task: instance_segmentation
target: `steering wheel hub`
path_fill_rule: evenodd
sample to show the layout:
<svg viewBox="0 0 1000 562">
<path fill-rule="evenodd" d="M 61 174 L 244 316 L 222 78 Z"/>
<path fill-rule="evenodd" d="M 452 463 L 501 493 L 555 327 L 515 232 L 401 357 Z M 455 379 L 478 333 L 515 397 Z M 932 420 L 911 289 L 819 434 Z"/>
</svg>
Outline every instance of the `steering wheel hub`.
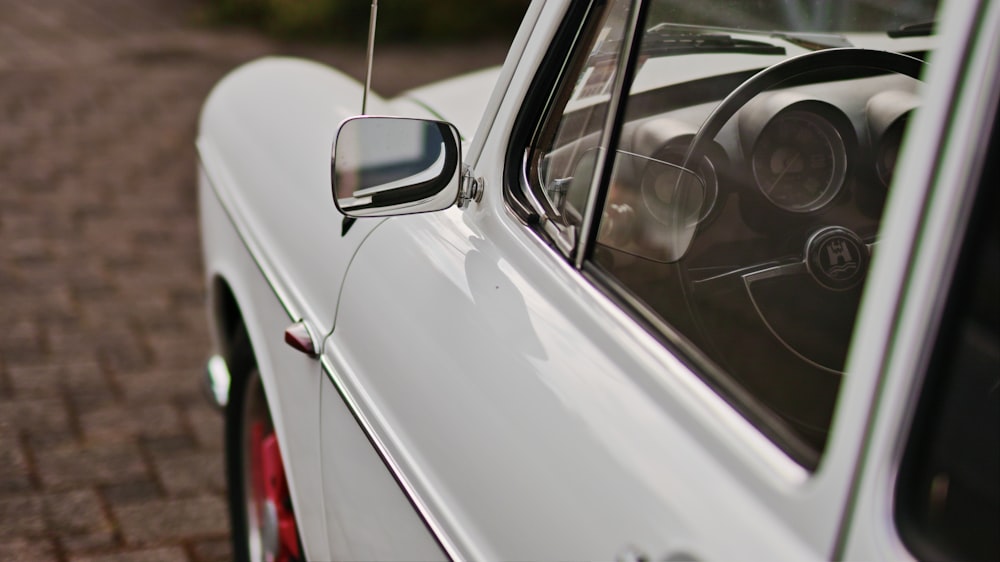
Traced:
<svg viewBox="0 0 1000 562">
<path fill-rule="evenodd" d="M 870 256 L 869 248 L 857 234 L 843 227 L 835 226 L 821 229 L 814 233 L 806 242 L 805 260 L 808 271 L 819 284 L 831 290 L 842 291 L 852 289 L 864 280 L 868 267 Z"/>
</svg>

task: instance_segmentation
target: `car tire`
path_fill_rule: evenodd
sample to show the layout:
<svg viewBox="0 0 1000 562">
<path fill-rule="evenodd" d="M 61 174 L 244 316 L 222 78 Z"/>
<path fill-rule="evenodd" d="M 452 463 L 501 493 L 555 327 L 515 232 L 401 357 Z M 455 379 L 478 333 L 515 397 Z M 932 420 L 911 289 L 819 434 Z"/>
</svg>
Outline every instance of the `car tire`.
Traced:
<svg viewBox="0 0 1000 562">
<path fill-rule="evenodd" d="M 225 418 L 226 461 L 233 558 L 240 562 L 294 562 L 304 560 L 303 553 L 278 443 L 266 397 L 257 367 L 250 362 L 249 366 L 233 376 Z"/>
</svg>

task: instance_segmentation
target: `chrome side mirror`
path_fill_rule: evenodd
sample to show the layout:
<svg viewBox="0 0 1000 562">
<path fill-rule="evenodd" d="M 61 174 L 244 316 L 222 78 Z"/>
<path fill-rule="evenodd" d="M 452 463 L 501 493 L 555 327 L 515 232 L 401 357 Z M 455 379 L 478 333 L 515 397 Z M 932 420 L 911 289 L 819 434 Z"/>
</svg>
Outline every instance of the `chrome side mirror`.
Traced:
<svg viewBox="0 0 1000 562">
<path fill-rule="evenodd" d="M 342 122 L 337 132 L 332 156 L 332 184 L 335 203 L 340 212 L 351 217 L 392 216 L 441 210 L 450 207 L 457 200 L 462 182 L 460 138 L 456 127 L 446 122 L 406 118 L 358 116 Z"/>
</svg>

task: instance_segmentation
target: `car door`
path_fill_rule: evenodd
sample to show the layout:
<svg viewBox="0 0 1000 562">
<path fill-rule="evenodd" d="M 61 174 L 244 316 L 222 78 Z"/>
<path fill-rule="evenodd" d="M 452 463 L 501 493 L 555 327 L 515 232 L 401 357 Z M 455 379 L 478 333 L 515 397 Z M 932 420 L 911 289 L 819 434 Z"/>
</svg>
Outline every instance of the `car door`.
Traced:
<svg viewBox="0 0 1000 562">
<path fill-rule="evenodd" d="M 331 425 L 338 422 L 366 436 L 372 450 L 369 465 L 397 506 L 410 522 L 404 535 L 429 536 L 446 556 L 458 559 L 825 559 L 835 554 L 881 375 L 877 367 L 844 371 L 855 309 L 833 305 L 835 317 L 849 331 L 827 349 L 779 349 L 744 296 L 729 301 L 730 287 L 714 284 L 724 264 L 680 264 L 693 239 L 704 248 L 709 221 L 740 214 L 737 207 L 707 211 L 706 171 L 670 160 L 671 154 L 636 153 L 650 122 L 656 135 L 677 130 L 670 122 L 694 123 L 688 143 L 714 104 L 758 70 L 781 61 L 795 47 L 764 44 L 764 52 L 728 54 L 711 65 L 684 64 L 659 74 L 680 82 L 646 91 L 642 69 L 658 68 L 641 48 L 644 40 L 681 44 L 647 19 L 663 16 L 664 4 L 545 2 L 522 53 L 509 59 L 503 97 L 487 112 L 466 161 L 486 185 L 482 200 L 463 209 L 388 219 L 370 234 L 347 270 L 335 328 L 324 346 L 324 407 L 339 410 L 324 427 L 323 460 L 335 461 L 341 446 Z M 667 214 L 652 217 L 666 234 L 647 240 L 635 236 L 635 193 L 644 169 L 670 182 L 651 186 Z M 813 90 L 876 92 L 887 84 L 910 93 L 916 72 L 910 66 L 885 78 L 852 75 L 813 82 Z M 335 499 L 353 492 L 349 477 L 324 478 L 328 521 L 347 520 L 351 512 Z M 809 303 L 829 311 L 829 301 L 857 306 L 864 279 L 855 276 Z M 776 276 L 759 261 L 748 284 L 789 277 L 801 284 L 808 271 L 802 256 L 786 262 Z M 786 216 L 819 216 L 833 196 L 801 200 L 766 197 L 759 202 L 790 206 Z M 852 262 L 873 243 L 877 229 L 848 250 L 842 248 L 854 239 L 840 231 L 825 253 Z M 766 375 L 772 365 L 781 378 L 766 393 L 746 380 Z M 831 233 L 814 224 L 802 241 L 820 245 Z M 740 315 L 708 315 L 714 305 L 740 305 Z M 715 141 L 701 145 L 711 165 L 717 150 L 736 149 Z M 712 92 L 703 104 L 691 100 L 692 91 Z M 801 403 L 781 391 L 790 389 L 807 396 Z"/>
</svg>

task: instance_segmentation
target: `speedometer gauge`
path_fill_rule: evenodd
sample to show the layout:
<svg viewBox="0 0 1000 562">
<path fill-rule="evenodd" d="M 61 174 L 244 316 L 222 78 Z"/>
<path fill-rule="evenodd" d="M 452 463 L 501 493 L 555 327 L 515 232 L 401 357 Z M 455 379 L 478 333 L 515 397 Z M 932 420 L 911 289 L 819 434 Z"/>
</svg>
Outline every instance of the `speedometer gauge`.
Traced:
<svg viewBox="0 0 1000 562">
<path fill-rule="evenodd" d="M 890 185 L 904 134 L 910 115 L 919 107 L 920 99 L 916 93 L 897 90 L 888 90 L 879 93 L 871 98 L 866 105 L 866 117 L 869 135 L 875 151 L 874 156 L 875 170 L 880 181 L 886 188 Z"/>
<path fill-rule="evenodd" d="M 806 213 L 820 210 L 835 199 L 846 181 L 848 169 L 848 155 L 856 152 L 857 138 L 853 124 L 845 113 L 830 103 L 792 91 L 774 91 L 760 94 L 740 111 L 738 118 L 739 135 L 754 187 L 768 203 L 787 212 Z"/>
<path fill-rule="evenodd" d="M 791 212 L 809 212 L 823 207 L 835 197 L 845 182 L 847 163 L 847 151 L 844 140 L 837 127 L 820 114 L 806 110 L 794 108 L 777 113 L 762 129 L 752 149 L 751 164 L 755 183 L 762 194 L 774 205 Z"/>
</svg>

